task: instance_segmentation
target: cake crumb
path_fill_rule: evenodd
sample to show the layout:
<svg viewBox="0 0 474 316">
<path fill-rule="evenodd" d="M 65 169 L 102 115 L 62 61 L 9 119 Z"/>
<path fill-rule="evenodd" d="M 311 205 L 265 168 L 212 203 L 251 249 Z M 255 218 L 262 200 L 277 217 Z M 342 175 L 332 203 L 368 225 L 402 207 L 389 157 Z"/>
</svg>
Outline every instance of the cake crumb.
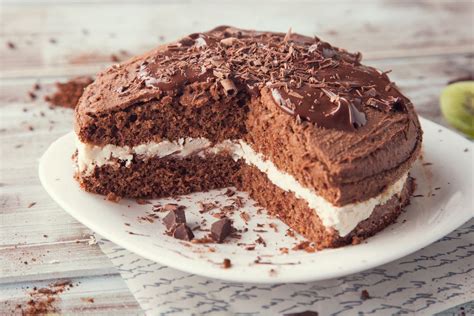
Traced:
<svg viewBox="0 0 474 316">
<path fill-rule="evenodd" d="M 220 266 L 224 269 L 227 269 L 231 267 L 232 265 L 231 260 L 227 258 L 226 257 L 223 261 L 222 266 Z"/>
<path fill-rule="evenodd" d="M 295 234 L 293 230 L 289 229 L 288 228 L 285 235 L 291 237 L 295 237 Z"/>
<path fill-rule="evenodd" d="M 207 236 L 205 236 L 205 237 L 193 239 L 191 242 L 191 243 L 196 244 L 204 244 L 215 243 L 215 242 L 211 237 Z"/>
<path fill-rule="evenodd" d="M 229 197 L 230 197 L 234 196 L 236 192 L 235 191 L 230 189 L 229 187 L 225 192 L 224 194 Z"/>
<path fill-rule="evenodd" d="M 8 40 L 7 45 L 8 48 L 14 50 L 12 49 L 16 49 L 16 46 L 13 42 L 9 41 Z"/>
<path fill-rule="evenodd" d="M 269 227 L 273 229 L 275 233 L 278 233 L 278 229 L 276 224 L 275 223 L 271 223 L 270 222 Z"/>
<path fill-rule="evenodd" d="M 106 196 L 106 200 L 116 203 L 118 203 L 121 199 L 121 197 L 112 192 L 109 192 Z"/>
<path fill-rule="evenodd" d="M 94 298 L 88 297 L 83 297 L 82 296 L 81 301 L 89 303 L 93 303 L 95 302 Z"/>
<path fill-rule="evenodd" d="M 80 76 L 63 83 L 57 82 L 56 87 L 57 90 L 54 94 L 45 96 L 44 100 L 49 103 L 53 106 L 59 106 L 74 109 L 83 93 L 84 89 L 93 82 L 93 78 L 89 76 Z"/>
<path fill-rule="evenodd" d="M 60 299 L 59 295 L 73 286 L 70 281 L 66 280 L 64 281 L 59 281 L 49 285 L 48 287 L 39 288 L 35 287 L 28 292 L 30 299 L 26 304 L 24 309 L 22 305 L 18 305 L 17 308 L 21 309 L 21 315 L 33 315 L 56 314 L 60 314 L 61 312 L 57 306 Z"/>
<path fill-rule="evenodd" d="M 359 236 L 356 236 L 352 237 L 352 245 L 356 245 L 361 243 L 363 239 L 358 237 Z"/>
<path fill-rule="evenodd" d="M 147 200 L 141 199 L 136 199 L 136 203 L 140 205 L 152 204 L 151 203 L 151 202 Z"/>
<path fill-rule="evenodd" d="M 370 299 L 371 298 L 367 290 L 363 290 L 362 289 L 360 298 L 365 301 L 366 300 Z"/>
</svg>

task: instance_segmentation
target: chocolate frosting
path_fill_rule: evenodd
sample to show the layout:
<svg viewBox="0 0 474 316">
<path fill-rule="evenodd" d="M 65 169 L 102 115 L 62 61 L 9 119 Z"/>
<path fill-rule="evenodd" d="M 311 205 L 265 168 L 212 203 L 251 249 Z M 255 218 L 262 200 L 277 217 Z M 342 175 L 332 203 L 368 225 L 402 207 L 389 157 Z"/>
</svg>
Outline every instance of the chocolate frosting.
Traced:
<svg viewBox="0 0 474 316">
<path fill-rule="evenodd" d="M 283 111 L 295 116 L 299 120 L 306 120 L 321 127 L 352 131 L 366 124 L 366 116 L 363 110 L 364 105 L 372 106 L 384 111 L 401 110 L 397 107 L 391 107 L 392 98 L 389 93 L 371 95 L 368 91 L 380 85 L 387 85 L 387 77 L 375 70 L 360 65 L 361 54 L 351 54 L 343 50 L 335 48 L 315 38 L 311 38 L 289 32 L 287 34 L 237 30 L 229 27 L 220 27 L 206 33 L 193 34 L 171 45 L 161 54 L 156 55 L 150 60 L 146 60 L 139 66 L 138 77 L 143 80 L 146 86 L 166 90 L 175 90 L 187 83 L 198 81 L 220 81 L 226 94 L 236 94 L 237 86 L 245 89 L 247 93 L 256 94 L 265 86 L 270 88 L 275 101 Z"/>
<path fill-rule="evenodd" d="M 236 95 L 239 91 L 255 96 L 260 94 L 263 88 L 270 88 L 274 102 L 285 112 L 292 115 L 299 121 L 308 121 L 320 127 L 348 131 L 355 131 L 367 123 L 367 107 L 386 112 L 406 111 L 405 103 L 409 101 L 401 95 L 385 74 L 373 68 L 360 65 L 361 53 L 353 54 L 332 46 L 316 37 L 313 38 L 291 33 L 279 33 L 248 31 L 225 26 L 221 26 L 208 32 L 192 34 L 155 52 L 150 53 L 144 58 L 133 60 L 128 64 L 116 66 L 125 67 L 130 72 L 127 76 L 128 82 L 116 88 L 115 93 L 123 97 L 130 93 L 130 85 L 146 88 L 135 96 L 146 100 L 150 95 L 179 94 L 183 87 L 194 82 L 217 83 L 226 95 Z"/>
</svg>

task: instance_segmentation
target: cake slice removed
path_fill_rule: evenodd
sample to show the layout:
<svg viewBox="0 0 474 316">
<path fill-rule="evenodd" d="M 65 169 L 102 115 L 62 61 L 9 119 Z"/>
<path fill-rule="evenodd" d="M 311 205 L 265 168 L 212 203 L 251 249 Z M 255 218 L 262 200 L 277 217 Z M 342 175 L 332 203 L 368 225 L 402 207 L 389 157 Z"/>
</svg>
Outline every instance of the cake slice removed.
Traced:
<svg viewBox="0 0 474 316">
<path fill-rule="evenodd" d="M 384 73 L 360 63 L 361 55 L 348 53 L 318 39 L 290 33 L 257 32 L 222 26 L 205 33 L 196 33 L 114 66 L 99 74 L 95 82 L 86 89 L 76 109 L 75 130 L 77 137 L 77 178 L 84 190 L 105 195 L 110 193 L 129 198 L 157 198 L 233 186 L 245 191 L 272 214 L 322 248 L 339 246 L 359 241 L 376 233 L 394 221 L 408 202 L 414 187 L 408 172 L 420 153 L 422 134 L 413 106 Z"/>
</svg>

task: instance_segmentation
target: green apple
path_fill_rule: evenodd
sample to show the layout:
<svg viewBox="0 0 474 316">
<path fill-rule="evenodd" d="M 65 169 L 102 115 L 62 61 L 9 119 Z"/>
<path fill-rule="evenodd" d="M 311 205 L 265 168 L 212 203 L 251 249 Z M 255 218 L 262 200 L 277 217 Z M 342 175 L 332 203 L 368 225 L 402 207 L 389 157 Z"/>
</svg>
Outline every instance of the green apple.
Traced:
<svg viewBox="0 0 474 316">
<path fill-rule="evenodd" d="M 461 131 L 471 138 L 474 138 L 474 81 L 464 81 L 451 84 L 443 89 L 440 99 L 441 110 L 445 118 L 452 126 Z"/>
</svg>

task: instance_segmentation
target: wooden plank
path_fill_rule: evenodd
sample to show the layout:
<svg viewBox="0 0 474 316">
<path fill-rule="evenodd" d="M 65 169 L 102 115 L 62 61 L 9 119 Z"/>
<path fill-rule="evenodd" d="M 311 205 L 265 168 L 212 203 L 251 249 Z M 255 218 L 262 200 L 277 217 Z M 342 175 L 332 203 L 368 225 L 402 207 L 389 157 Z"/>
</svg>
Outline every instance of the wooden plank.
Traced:
<svg viewBox="0 0 474 316">
<path fill-rule="evenodd" d="M 140 307 L 119 274 L 113 274 L 99 277 L 65 278 L 59 279 L 70 281 L 73 287 L 58 295 L 52 305 L 62 314 L 87 314 L 137 315 L 144 315 Z M 21 308 L 16 308 L 17 305 L 21 305 L 25 309 L 26 304 L 32 297 L 28 294 L 34 287 L 38 288 L 48 288 L 50 284 L 59 281 L 56 279 L 45 279 L 47 280 L 36 281 L 20 282 L 13 284 L 6 284 L 0 285 L 0 315 L 21 315 Z"/>
<path fill-rule="evenodd" d="M 270 4 L 266 2 L 237 4 L 229 2 L 217 5 L 211 2 L 172 3 L 143 5 L 130 3 L 117 6 L 97 3 L 91 11 L 90 6 L 77 3 L 66 5 L 59 4 L 41 5 L 9 5 L 4 7 L 0 24 L 2 41 L 13 41 L 18 48 L 12 50 L 5 45 L 0 46 L 2 58 L 2 77 L 17 77 L 35 73 L 61 75 L 62 65 L 77 65 L 71 69 L 86 67 L 86 72 L 94 72 L 102 65 L 110 62 L 110 55 L 126 49 L 130 54 L 136 54 L 147 50 L 164 41 L 172 40 L 186 34 L 201 30 L 206 30 L 220 24 L 229 24 L 249 28 L 278 30 L 285 32 L 290 26 L 296 31 L 310 35 L 317 34 L 335 44 L 353 51 L 362 51 L 367 59 L 374 59 L 410 56 L 472 52 L 474 36 L 471 28 L 474 5 L 472 1 L 448 2 L 370 1 L 298 2 L 290 5 L 285 1 Z M 31 30 L 41 30 L 38 34 Z M 191 14 L 199 11 L 199 15 Z"/>
<path fill-rule="evenodd" d="M 108 258 L 103 254 L 98 245 L 88 245 L 88 239 L 81 240 L 42 244 L 31 244 L 0 248 L 0 284 L 5 283 L 58 278 L 69 278 L 87 276 L 96 276 L 116 273 L 115 269 Z"/>
</svg>

